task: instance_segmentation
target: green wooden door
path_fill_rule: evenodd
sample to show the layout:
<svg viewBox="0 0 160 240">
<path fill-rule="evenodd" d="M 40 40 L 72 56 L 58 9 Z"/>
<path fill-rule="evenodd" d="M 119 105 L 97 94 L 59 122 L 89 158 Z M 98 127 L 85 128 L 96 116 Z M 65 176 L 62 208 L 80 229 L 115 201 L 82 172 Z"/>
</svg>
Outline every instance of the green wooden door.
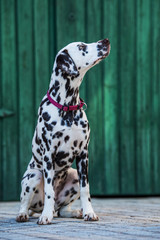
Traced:
<svg viewBox="0 0 160 240">
<path fill-rule="evenodd" d="M 22 0 L 0 0 L 0 200 L 14 200 L 19 199 L 20 185 L 20 180 L 26 168 L 31 156 L 31 143 L 37 117 L 37 111 L 42 97 L 47 91 L 54 59 L 56 52 L 70 42 L 76 41 L 93 42 L 108 37 L 111 43 L 111 55 L 100 64 L 89 71 L 85 77 L 81 89 L 81 96 L 88 104 L 87 114 L 91 128 L 91 137 L 89 153 L 90 157 L 90 186 L 92 195 L 104 196 L 111 195 L 121 196 L 126 195 L 151 195 L 160 194 L 160 150 L 159 146 L 160 138 L 160 20 L 160 0 L 72 0 Z"/>
</svg>

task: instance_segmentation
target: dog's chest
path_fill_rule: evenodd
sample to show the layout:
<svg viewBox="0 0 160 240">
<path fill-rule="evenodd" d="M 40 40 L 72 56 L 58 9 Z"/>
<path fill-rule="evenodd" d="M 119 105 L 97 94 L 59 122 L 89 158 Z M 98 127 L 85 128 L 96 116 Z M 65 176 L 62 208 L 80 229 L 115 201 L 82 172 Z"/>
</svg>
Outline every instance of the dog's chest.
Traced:
<svg viewBox="0 0 160 240">
<path fill-rule="evenodd" d="M 64 171 L 68 169 L 72 164 L 76 157 L 82 152 L 84 148 L 87 144 L 87 141 L 89 137 L 88 133 L 86 134 L 87 133 L 84 134 L 82 129 L 72 126 L 74 127 L 68 128 L 60 128 L 62 129 L 57 128 L 58 131 L 53 132 L 51 144 L 50 149 L 52 161 L 54 165 L 55 172 Z"/>
<path fill-rule="evenodd" d="M 55 166 L 55 169 L 58 171 L 65 168 L 67 169 L 72 163 L 77 156 L 82 152 L 84 148 L 87 148 L 89 141 L 89 137 L 90 131 L 88 121 L 86 116 L 84 112 L 77 111 L 77 114 L 71 119 L 59 116 L 58 114 L 55 114 L 55 112 L 49 111 L 50 109 L 43 108 L 43 110 L 39 118 L 37 128 L 38 135 L 41 140 L 42 148 L 45 148 L 45 153 L 50 152 L 52 160 Z"/>
<path fill-rule="evenodd" d="M 62 128 L 55 132 L 52 137 L 52 145 L 53 147 L 57 146 L 58 147 L 58 151 L 61 151 L 65 150 L 71 153 L 75 153 L 75 152 L 79 153 L 83 148 L 89 137 L 89 131 L 87 131 L 83 129 L 80 127 L 74 125 L 70 128 Z"/>
</svg>

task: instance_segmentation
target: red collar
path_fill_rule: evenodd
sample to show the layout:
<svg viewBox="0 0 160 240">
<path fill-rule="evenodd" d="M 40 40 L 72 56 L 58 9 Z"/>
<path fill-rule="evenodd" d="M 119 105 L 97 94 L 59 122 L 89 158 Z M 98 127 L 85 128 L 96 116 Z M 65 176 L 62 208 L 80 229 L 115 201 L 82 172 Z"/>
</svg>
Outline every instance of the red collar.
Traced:
<svg viewBox="0 0 160 240">
<path fill-rule="evenodd" d="M 49 93 L 49 91 L 47 91 L 47 96 L 49 101 L 55 106 L 60 109 L 64 111 L 71 111 L 81 109 L 83 107 L 84 103 L 86 107 L 87 106 L 82 99 L 80 97 L 80 103 L 78 105 L 68 106 L 64 106 L 58 103 L 52 99 Z"/>
</svg>

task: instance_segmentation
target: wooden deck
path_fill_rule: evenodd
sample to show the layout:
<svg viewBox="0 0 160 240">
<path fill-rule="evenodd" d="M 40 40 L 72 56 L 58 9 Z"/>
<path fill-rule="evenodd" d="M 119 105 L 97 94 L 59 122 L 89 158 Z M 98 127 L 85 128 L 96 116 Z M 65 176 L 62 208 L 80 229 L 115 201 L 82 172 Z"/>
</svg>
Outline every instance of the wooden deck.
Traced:
<svg viewBox="0 0 160 240">
<path fill-rule="evenodd" d="M 77 239 L 90 239 L 94 240 L 113 239 L 134 239 L 132 240 L 141 239 L 149 240 L 156 239 L 160 239 L 160 198 L 140 198 L 136 199 L 132 198 L 126 199 L 118 198 L 114 199 L 108 198 L 110 199 L 91 199 L 96 213 L 100 216 L 100 221 L 96 222 L 84 222 L 83 220 L 75 219 L 54 218 L 53 223 L 54 224 L 42 226 L 36 225 L 37 217 L 32 217 L 28 223 L 17 223 L 15 220 L 16 214 L 19 208 L 19 202 L 0 202 L 0 239 L 24 240 L 49 239 L 63 240 Z M 79 199 L 73 207 L 79 206 Z"/>
</svg>

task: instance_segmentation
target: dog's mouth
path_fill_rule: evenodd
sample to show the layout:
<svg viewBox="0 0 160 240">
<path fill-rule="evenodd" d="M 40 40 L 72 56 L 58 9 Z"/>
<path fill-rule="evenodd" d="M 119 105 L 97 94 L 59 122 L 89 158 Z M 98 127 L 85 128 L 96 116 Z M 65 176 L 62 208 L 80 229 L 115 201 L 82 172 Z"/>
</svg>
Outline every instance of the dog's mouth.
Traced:
<svg viewBox="0 0 160 240">
<path fill-rule="evenodd" d="M 98 56 L 102 57 L 103 58 L 107 57 L 109 55 L 110 51 L 110 41 L 107 39 L 102 40 L 98 41 L 97 48 L 98 52 Z"/>
<path fill-rule="evenodd" d="M 98 41 L 97 46 L 97 50 L 98 52 L 97 57 L 98 57 L 96 61 L 94 61 L 93 65 L 97 64 L 98 63 L 109 55 L 110 51 L 110 41 L 107 39 L 102 40 Z"/>
</svg>

